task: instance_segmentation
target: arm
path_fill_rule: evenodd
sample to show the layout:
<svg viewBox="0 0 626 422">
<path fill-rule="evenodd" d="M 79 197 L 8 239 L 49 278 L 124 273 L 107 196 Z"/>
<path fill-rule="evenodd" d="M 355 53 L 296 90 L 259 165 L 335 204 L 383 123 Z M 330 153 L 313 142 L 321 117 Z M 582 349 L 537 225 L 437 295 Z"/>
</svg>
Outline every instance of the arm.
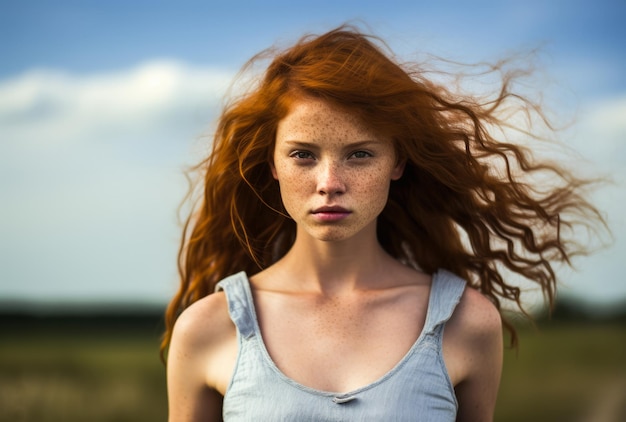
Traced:
<svg viewBox="0 0 626 422">
<path fill-rule="evenodd" d="M 474 289 L 468 288 L 464 294 L 459 305 L 452 318 L 446 326 L 446 331 L 444 335 L 444 357 L 455 386 L 455 390 L 459 407 L 457 417 L 458 422 L 479 422 L 492 421 L 497 397 L 502 367 L 503 342 L 501 317 L 494 305 Z"/>
<path fill-rule="evenodd" d="M 178 319 L 174 328 L 167 361 L 167 381 L 169 412 L 169 422 L 214 421 L 222 421 L 222 395 L 228 382 L 236 353 L 236 331 L 228 315 L 227 306 L 223 293 L 208 296 L 185 310 Z"/>
</svg>

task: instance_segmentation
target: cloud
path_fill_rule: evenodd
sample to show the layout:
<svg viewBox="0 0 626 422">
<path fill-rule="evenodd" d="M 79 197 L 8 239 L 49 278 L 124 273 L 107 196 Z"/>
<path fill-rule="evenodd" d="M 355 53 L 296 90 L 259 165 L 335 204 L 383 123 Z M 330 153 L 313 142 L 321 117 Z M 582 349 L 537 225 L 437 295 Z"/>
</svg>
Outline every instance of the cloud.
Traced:
<svg viewBox="0 0 626 422">
<path fill-rule="evenodd" d="M 206 111 L 214 108 L 232 78 L 232 73 L 214 69 L 196 69 L 174 61 L 163 60 L 147 63 L 132 69 L 115 73 L 90 75 L 75 75 L 53 70 L 34 70 L 0 83 L 0 116 L 6 141 L 40 147 L 53 147 L 59 144 L 69 144 L 101 138 L 104 130 L 105 136 L 118 135 L 140 128 L 163 126 L 162 117 L 170 125 L 173 118 L 190 111 Z"/>
<path fill-rule="evenodd" d="M 153 61 L 131 69 L 112 73 L 81 75 L 51 70 L 33 70 L 0 82 L 0 190 L 3 204 L 0 210 L 0 297 L 38 299 L 89 298 L 139 300 L 164 300 L 170 295 L 175 278 L 175 257 L 179 234 L 175 211 L 186 190 L 182 169 L 201 157 L 192 155 L 199 136 L 205 132 L 215 117 L 220 101 L 233 76 L 230 72 L 218 69 L 196 68 L 175 61 Z"/>
<path fill-rule="evenodd" d="M 626 120 L 626 92 L 588 102 L 581 106 L 579 123 L 573 126 L 569 138 L 573 147 L 581 156 L 580 162 L 572 162 L 578 175 L 597 175 L 609 177 L 612 181 L 593 192 L 591 197 L 594 203 L 606 218 L 614 239 L 610 247 L 577 261 L 579 271 L 571 273 L 563 291 L 569 294 L 581 297 L 593 303 L 620 302 L 626 298 L 626 284 L 623 279 L 626 269 L 623 258 L 626 254 L 626 215 L 623 211 L 626 207 Z"/>
<path fill-rule="evenodd" d="M 588 105 L 582 111 L 583 116 L 580 127 L 580 132 L 577 138 L 577 147 L 586 154 L 604 165 L 608 164 L 615 167 L 626 168 L 626 94 L 601 100 Z"/>
</svg>

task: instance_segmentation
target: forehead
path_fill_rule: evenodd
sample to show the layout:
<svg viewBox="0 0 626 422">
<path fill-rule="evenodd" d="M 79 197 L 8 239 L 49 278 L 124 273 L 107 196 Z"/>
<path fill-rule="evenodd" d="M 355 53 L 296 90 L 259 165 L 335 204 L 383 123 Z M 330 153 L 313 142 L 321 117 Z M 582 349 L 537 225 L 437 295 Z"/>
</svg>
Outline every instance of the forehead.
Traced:
<svg viewBox="0 0 626 422">
<path fill-rule="evenodd" d="M 288 113 L 277 125 L 277 140 L 301 140 L 305 138 L 309 140 L 370 140 L 379 139 L 371 128 L 366 125 L 355 113 L 323 100 L 305 97 L 294 101 L 291 105 Z"/>
</svg>

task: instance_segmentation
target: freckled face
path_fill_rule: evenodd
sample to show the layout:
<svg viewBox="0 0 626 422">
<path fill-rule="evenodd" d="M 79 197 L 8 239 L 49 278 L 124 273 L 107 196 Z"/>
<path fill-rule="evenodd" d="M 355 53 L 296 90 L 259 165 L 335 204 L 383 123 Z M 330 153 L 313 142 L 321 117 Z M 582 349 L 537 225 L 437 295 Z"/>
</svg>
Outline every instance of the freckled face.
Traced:
<svg viewBox="0 0 626 422">
<path fill-rule="evenodd" d="M 295 102 L 286 117 L 280 121 L 277 128 L 276 141 L 272 167 L 273 176 L 279 182 L 282 200 L 286 210 L 298 225 L 298 235 L 305 233 L 320 240 L 331 241 L 347 239 L 368 229 L 375 236 L 376 219 L 386 205 L 391 181 L 400 178 L 404 167 L 403 163 L 398 163 L 392 143 L 376 134 L 352 114 L 321 100 L 309 98 L 304 98 Z"/>
</svg>

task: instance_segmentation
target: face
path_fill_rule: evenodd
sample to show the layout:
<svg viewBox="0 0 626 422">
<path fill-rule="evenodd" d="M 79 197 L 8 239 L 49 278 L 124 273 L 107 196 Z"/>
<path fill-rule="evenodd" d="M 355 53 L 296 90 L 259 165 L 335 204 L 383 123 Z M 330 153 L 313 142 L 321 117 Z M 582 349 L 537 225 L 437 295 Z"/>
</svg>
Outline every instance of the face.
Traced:
<svg viewBox="0 0 626 422">
<path fill-rule="evenodd" d="M 401 177 L 404 165 L 397 158 L 391 141 L 376 134 L 352 114 L 319 99 L 305 98 L 293 103 L 289 113 L 278 123 L 272 168 L 273 176 L 279 182 L 282 200 L 287 211 L 298 225 L 298 236 L 305 233 L 319 240 L 334 241 L 347 239 L 365 231 L 375 235 L 376 219 L 386 205 L 391 181 Z"/>
</svg>

